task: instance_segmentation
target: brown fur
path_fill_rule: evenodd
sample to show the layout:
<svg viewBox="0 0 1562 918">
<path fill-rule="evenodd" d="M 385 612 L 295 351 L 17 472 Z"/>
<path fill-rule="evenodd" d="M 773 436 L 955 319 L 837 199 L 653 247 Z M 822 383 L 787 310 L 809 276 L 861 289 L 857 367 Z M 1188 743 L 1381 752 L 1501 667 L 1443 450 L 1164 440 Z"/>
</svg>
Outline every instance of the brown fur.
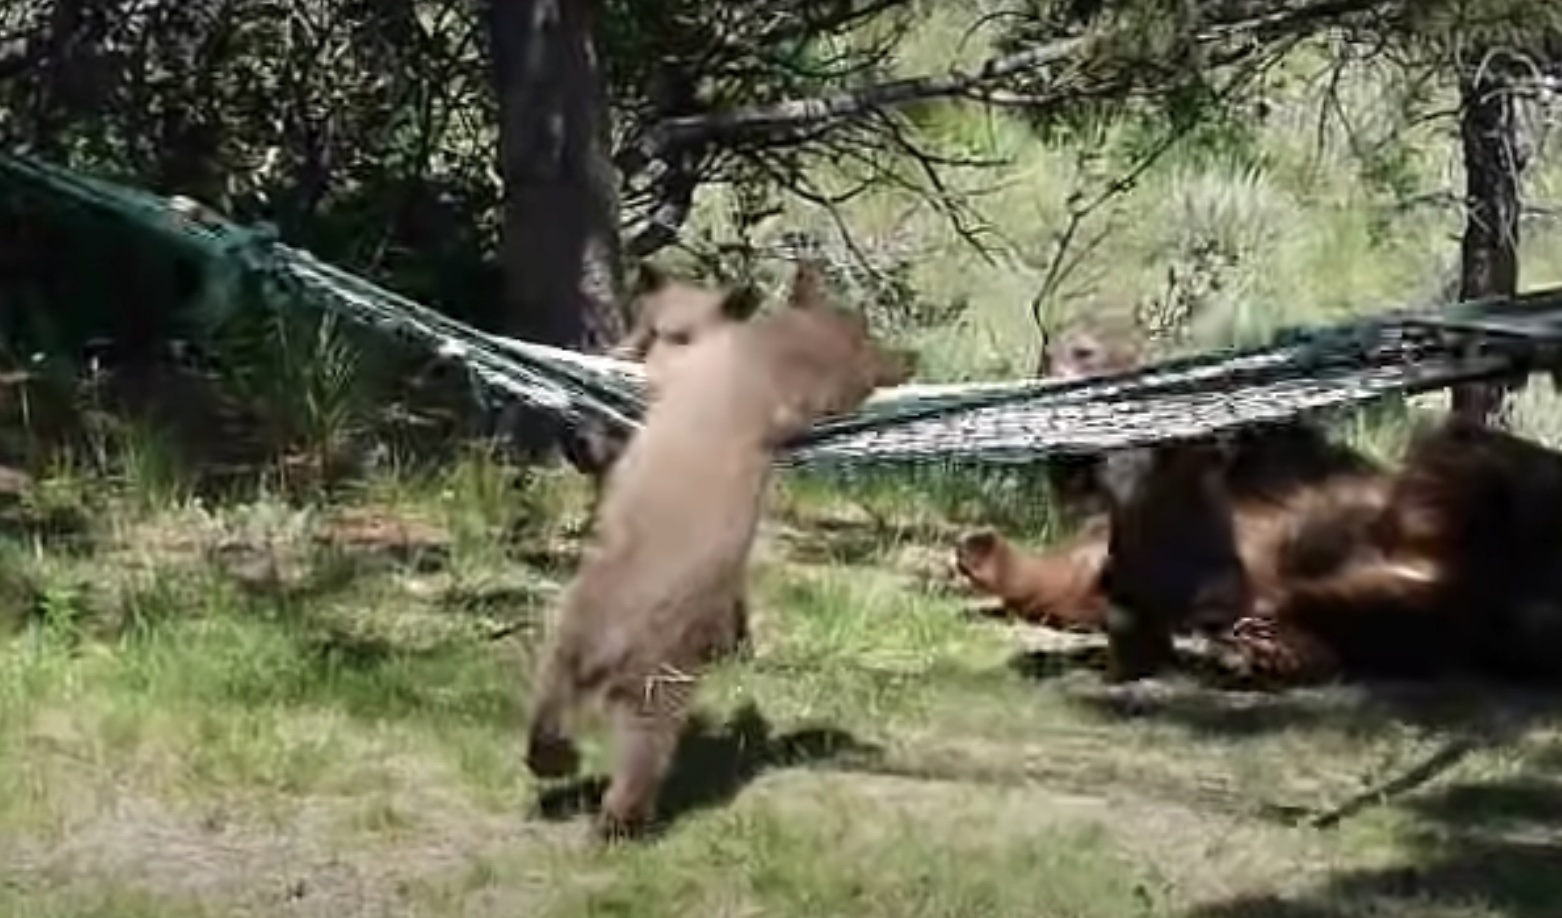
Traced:
<svg viewBox="0 0 1562 918">
<path fill-rule="evenodd" d="M 1193 461 L 1202 499 L 1184 505 L 1183 512 L 1196 513 L 1197 520 L 1167 520 L 1159 527 L 1172 534 L 1185 526 L 1198 538 L 1225 538 L 1210 528 L 1233 531 L 1248 583 L 1246 590 L 1236 588 L 1232 573 L 1219 573 L 1213 568 L 1190 577 L 1228 585 L 1220 588 L 1238 606 L 1240 592 L 1262 606 L 1269 604 L 1287 577 L 1340 564 L 1345 546 L 1363 537 L 1365 522 L 1381 503 L 1382 470 L 1365 456 L 1331 440 L 1305 420 L 1295 419 L 1222 432 L 1220 450 L 1158 446 L 1140 454 L 1142 460 L 1175 455 L 1204 457 Z M 1088 331 L 1072 331 L 1048 348 L 1044 369 L 1063 379 L 1125 371 L 1138 366 L 1138 351 L 1121 341 L 1113 342 Z M 1057 457 L 1048 467 L 1054 494 L 1075 507 L 1097 506 L 1109 510 L 1113 502 L 1105 485 L 1110 463 L 1135 462 L 1121 453 L 1118 458 L 1097 456 Z M 1093 542 L 1109 541 L 1109 536 L 1092 535 L 1088 533 L 1063 549 L 1064 557 L 1048 555 L 1032 573 L 1033 585 L 1044 575 L 1055 579 L 1052 589 L 1080 582 L 1080 566 L 1099 563 Z M 1163 485 L 1153 481 L 1131 486 L 1149 503 L 1164 503 L 1164 496 L 1155 494 Z M 1102 599 L 1075 593 L 1076 613 L 1101 607 Z M 1163 567 L 1186 555 L 1182 550 L 1170 553 Z"/>
<path fill-rule="evenodd" d="M 680 352 L 715 330 L 748 320 L 758 309 L 762 298 L 755 288 L 748 286 L 731 289 L 712 288 L 669 277 L 648 265 L 642 267 L 636 293 L 636 318 L 634 326 L 608 353 L 618 359 L 644 362 L 647 389 L 653 395 L 666 374 L 669 363 L 676 360 Z"/>
<path fill-rule="evenodd" d="M 1115 452 L 1106 457 L 1101 476 L 1109 500 L 1107 554 L 1100 573 L 1101 588 L 1108 601 L 1109 678 L 1125 681 L 1151 675 L 1173 661 L 1173 633 L 1186 627 L 1208 632 L 1224 628 L 1251 613 L 1254 591 L 1238 549 L 1231 497 L 1225 479 L 1226 456 L 1216 443 L 1204 441 L 1189 441 Z"/>
<path fill-rule="evenodd" d="M 642 362 L 648 401 L 654 399 L 664 379 L 693 344 L 730 325 L 747 321 L 759 307 L 760 295 L 755 288 L 747 286 L 730 289 L 711 288 L 667 276 L 649 263 L 642 264 L 633 294 L 635 325 L 607 352 L 618 359 Z M 606 479 L 628 443 L 629 433 L 588 417 L 564 440 L 573 465 L 590 475 L 592 482 L 592 516 L 601 499 Z M 746 654 L 750 648 L 746 597 L 740 595 L 734 603 L 734 653 Z"/>
<path fill-rule="evenodd" d="M 1055 379 L 1076 379 L 1125 371 L 1137 367 L 1141 361 L 1136 349 L 1123 340 L 1104 336 L 1083 326 L 1067 328 L 1056 340 L 1044 340 L 1036 376 Z"/>
<path fill-rule="evenodd" d="M 1312 425 L 1299 419 L 1242 428 L 1222 434 L 1229 456 L 1226 471 L 1227 483 L 1242 512 L 1250 501 L 1283 501 L 1298 489 L 1318 486 L 1343 476 L 1373 475 L 1380 471 L 1371 461 L 1348 447 L 1331 441 Z M 1042 377 L 1065 380 L 1125 372 L 1141 366 L 1140 351 L 1130 343 L 1080 326 L 1068 329 L 1054 341 L 1045 342 L 1038 372 Z M 1047 477 L 1054 497 L 1065 506 L 1083 512 L 1102 512 L 1106 504 L 1100 481 L 1102 455 L 1058 455 L 1047 459 Z"/>
<path fill-rule="evenodd" d="M 1321 576 L 1337 569 L 1370 538 L 1371 531 L 1387 503 L 1390 479 L 1382 473 L 1341 473 L 1323 482 L 1294 487 L 1269 497 L 1250 493 L 1241 499 L 1237 508 L 1236 524 L 1242 557 L 1262 601 L 1269 602 L 1293 579 Z"/>
<path fill-rule="evenodd" d="M 1244 503 L 1261 502 L 1284 503 L 1300 491 L 1346 482 L 1348 487 L 1360 481 L 1381 478 L 1385 472 L 1382 467 L 1354 449 L 1331 440 L 1315 426 L 1300 419 L 1236 429 L 1225 434 L 1230 460 L 1226 469 L 1226 482 L 1234 497 Z"/>
<path fill-rule="evenodd" d="M 1523 679 L 1557 677 L 1562 659 L 1562 532 L 1556 520 L 1562 507 L 1562 453 L 1454 417 L 1418 436 L 1385 496 L 1385 508 L 1345 561 L 1324 574 L 1292 580 L 1265 622 L 1247 623 L 1248 633 L 1232 636 L 1241 671 L 1277 682 L 1311 681 L 1345 672 L 1424 676 L 1447 670 L 1479 672 Z"/>
<path fill-rule="evenodd" d="M 632 327 L 606 352 L 610 357 L 643 364 L 647 397 L 654 398 L 661 379 L 688 346 L 720 328 L 749 320 L 762 300 L 757 290 L 748 286 L 731 289 L 711 288 L 669 276 L 648 263 L 641 265 L 631 297 Z M 629 433 L 593 418 L 584 420 L 562 436 L 561 447 L 567 462 L 591 478 L 598 497 L 606 476 L 625 448 Z"/>
<path fill-rule="evenodd" d="M 910 376 L 911 358 L 875 347 L 863 319 L 823 303 L 813 267 L 800 268 L 788 309 L 718 330 L 690 348 L 666 373 L 640 432 L 631 440 L 609 479 L 600 508 L 596 536 L 564 598 L 543 664 L 538 671 L 530 715 L 527 764 L 538 776 L 559 777 L 575 771 L 579 759 L 566 722 L 585 701 L 602 702 L 610 718 L 616 750 L 612 779 L 603 799 L 597 831 L 605 837 L 635 833 L 649 824 L 702 668 L 735 642 L 733 604 L 742 596 L 747 563 L 776 449 L 822 416 L 854 410 L 879 386 L 898 384 Z"/>
<path fill-rule="evenodd" d="M 1196 631 L 1257 649 L 1264 630 L 1254 622 L 1269 622 L 1291 583 L 1339 570 L 1366 543 L 1389 498 L 1390 479 L 1362 455 L 1331 443 L 1312 427 L 1290 424 L 1242 431 L 1228 438 L 1222 450 L 1209 445 L 1163 446 L 1115 457 L 1118 520 L 1126 518 L 1138 528 L 1115 546 L 1129 558 L 1112 573 L 1105 570 L 1112 530 L 1110 516 L 1094 516 L 1077 536 L 1051 551 L 1029 556 L 988 530 L 968 534 L 956 545 L 955 565 L 977 591 L 998 597 L 1004 613 L 1028 622 L 1076 630 L 1107 630 L 1113 617 L 1126 655 L 1112 654 L 1114 679 L 1152 672 L 1170 658 L 1169 634 Z M 1105 582 L 1117 576 L 1121 613 L 1111 613 Z M 1287 646 L 1314 651 L 1300 635 Z"/>
<path fill-rule="evenodd" d="M 1251 496 L 1238 502 L 1234 520 L 1238 551 L 1250 575 L 1259 607 L 1272 606 L 1285 581 L 1300 577 L 1317 577 L 1341 567 L 1363 541 L 1387 498 L 1389 480 L 1379 475 L 1341 475 L 1322 486 L 1294 489 L 1266 499 Z M 1025 622 L 1067 630 L 1099 631 L 1105 629 L 1106 601 L 1097 580 L 1107 552 L 1107 518 L 1094 516 L 1074 538 L 1044 552 L 1031 554 L 989 528 L 967 533 L 955 544 L 954 567 L 978 593 L 999 599 L 1003 613 Z"/>
<path fill-rule="evenodd" d="M 1223 435 L 1223 459 L 1200 447 L 1156 470 L 1178 451 L 1165 447 L 1104 457 L 1068 457 L 1048 462 L 1054 489 L 1076 505 L 1093 500 L 1115 506 L 1115 514 L 1094 517 L 1076 539 L 1041 555 L 1025 555 L 993 534 L 971 534 L 956 546 L 956 566 L 978 591 L 998 596 L 1006 613 L 1038 624 L 1110 630 L 1106 590 L 1091 585 L 1098 571 L 1119 595 L 1119 604 L 1151 609 L 1148 613 L 1131 609 L 1118 623 L 1118 646 L 1144 645 L 1126 653 L 1148 661 L 1117 666 L 1122 676 L 1153 669 L 1169 655 L 1169 631 L 1214 629 L 1216 638 L 1233 642 L 1233 658 L 1271 652 L 1277 639 L 1302 662 L 1329 661 L 1328 646 L 1275 617 L 1302 584 L 1316 585 L 1371 556 L 1379 518 L 1390 503 L 1393 478 L 1363 455 L 1331 441 L 1309 423 L 1298 420 L 1240 429 Z M 1107 346 L 1089 331 L 1068 334 L 1046 350 L 1040 371 L 1065 379 L 1130 369 L 1134 358 L 1129 348 Z M 1127 522 L 1139 531 L 1119 534 L 1115 549 L 1129 558 L 1113 570 L 1104 562 L 1113 534 Z M 1385 564 L 1375 575 L 1395 584 L 1413 569 Z M 1142 466 L 1121 475 L 1124 464 Z"/>
<path fill-rule="evenodd" d="M 1099 570 L 1106 554 L 1104 522 L 1096 521 L 1087 530 L 1064 545 L 1041 555 L 1026 554 L 991 528 L 964 534 L 956 544 L 954 564 L 957 570 L 977 592 L 998 598 L 1002 614 L 1028 623 L 1068 630 L 1102 630 L 1106 621 L 1106 603 L 1098 585 Z"/>
<path fill-rule="evenodd" d="M 1127 371 L 1136 368 L 1140 362 L 1137 350 L 1121 339 L 1104 335 L 1083 326 L 1068 327 L 1056 340 L 1044 338 L 1036 375 L 1043 379 L 1074 380 Z M 1101 459 L 1099 455 L 1058 454 L 1048 457 L 1045 463 L 1045 474 L 1054 499 L 1063 506 L 1081 512 L 1104 509 L 1104 505 L 1097 482 Z"/>
</svg>

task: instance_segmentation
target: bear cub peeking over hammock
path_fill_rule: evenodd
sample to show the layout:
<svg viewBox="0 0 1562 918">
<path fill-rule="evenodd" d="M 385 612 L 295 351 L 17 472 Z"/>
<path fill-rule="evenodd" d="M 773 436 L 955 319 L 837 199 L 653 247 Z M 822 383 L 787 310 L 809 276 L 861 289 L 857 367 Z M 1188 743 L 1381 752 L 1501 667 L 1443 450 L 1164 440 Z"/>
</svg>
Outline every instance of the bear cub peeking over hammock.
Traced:
<svg viewBox="0 0 1562 918">
<path fill-rule="evenodd" d="M 757 309 L 762 297 L 756 288 L 717 289 L 667 275 L 653 265 L 642 264 L 631 296 L 633 324 L 626 334 L 605 353 L 612 359 L 642 363 L 647 399 L 654 398 L 666 367 L 675 364 L 687 347 L 726 325 L 747 321 Z M 590 416 L 561 432 L 560 443 L 565 460 L 592 480 L 594 498 L 599 498 L 609 471 L 627 445 L 628 433 Z"/>
<path fill-rule="evenodd" d="M 637 834 L 653 821 L 656 802 L 688 715 L 701 669 L 731 649 L 741 629 L 746 569 L 776 451 L 822 417 L 854 411 L 879 387 L 903 384 L 912 374 L 911 354 L 879 348 L 870 337 L 864 318 L 826 303 L 819 269 L 806 263 L 798 268 L 786 308 L 714 330 L 661 369 L 657 396 L 608 477 L 596 520 L 594 538 L 564 596 L 536 677 L 529 719 L 527 766 L 541 778 L 565 777 L 580 768 L 569 722 L 587 703 L 605 710 L 612 734 L 614 761 L 595 831 L 603 839 Z"/>
</svg>

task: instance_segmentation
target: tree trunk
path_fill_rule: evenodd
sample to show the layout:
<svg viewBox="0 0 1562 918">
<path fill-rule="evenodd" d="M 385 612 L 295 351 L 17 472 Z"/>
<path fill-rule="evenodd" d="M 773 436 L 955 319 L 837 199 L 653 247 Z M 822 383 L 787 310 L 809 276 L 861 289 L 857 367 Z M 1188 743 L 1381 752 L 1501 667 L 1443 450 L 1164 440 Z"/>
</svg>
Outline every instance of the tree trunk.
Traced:
<svg viewBox="0 0 1562 918">
<path fill-rule="evenodd" d="M 554 346 L 591 349 L 617 338 L 624 324 L 618 310 L 622 286 L 617 181 L 609 154 L 607 99 L 593 41 L 594 0 L 489 0 L 489 28 L 500 113 L 499 147 L 505 194 L 500 257 L 505 279 L 503 333 Z M 517 439 L 530 451 L 553 438 L 553 425 L 522 408 L 513 418 Z"/>
<path fill-rule="evenodd" d="M 1466 179 L 1466 221 L 1462 239 L 1459 297 L 1462 302 L 1492 296 L 1511 296 L 1517 292 L 1520 201 L 1520 178 L 1527 161 L 1518 120 L 1518 104 L 1501 72 L 1488 65 L 1478 71 L 1468 70 L 1461 74 L 1461 140 Z M 1452 393 L 1453 413 L 1485 424 L 1500 414 L 1510 382 L 1457 386 Z"/>
</svg>

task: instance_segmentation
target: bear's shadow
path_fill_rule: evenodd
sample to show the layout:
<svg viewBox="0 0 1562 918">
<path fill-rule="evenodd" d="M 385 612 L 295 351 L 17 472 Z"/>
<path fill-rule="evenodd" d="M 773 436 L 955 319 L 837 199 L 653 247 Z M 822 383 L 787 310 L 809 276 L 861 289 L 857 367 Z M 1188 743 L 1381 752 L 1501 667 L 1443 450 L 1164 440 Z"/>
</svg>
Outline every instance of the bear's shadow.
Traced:
<svg viewBox="0 0 1562 918">
<path fill-rule="evenodd" d="M 673 765 L 659 796 L 656 821 L 647 834 L 659 834 L 685 815 L 730 802 L 743 788 L 768 769 L 802 766 L 844 757 L 861 757 L 872 761 L 882 755 L 881 747 L 860 741 L 847 731 L 824 727 L 805 728 L 775 736 L 771 724 L 751 702 L 738 709 L 722 726 L 696 714 L 683 731 Z M 597 812 L 599 801 L 609 781 L 604 775 L 577 778 L 540 792 L 535 806 L 542 819 L 558 821 Z"/>
</svg>

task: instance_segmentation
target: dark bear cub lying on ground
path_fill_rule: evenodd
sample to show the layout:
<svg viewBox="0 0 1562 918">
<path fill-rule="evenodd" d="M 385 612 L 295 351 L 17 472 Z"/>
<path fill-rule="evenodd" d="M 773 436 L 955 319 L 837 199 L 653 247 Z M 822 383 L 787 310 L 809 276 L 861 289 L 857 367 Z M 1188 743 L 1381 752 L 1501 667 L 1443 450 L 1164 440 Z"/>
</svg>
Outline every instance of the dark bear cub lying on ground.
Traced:
<svg viewBox="0 0 1562 918">
<path fill-rule="evenodd" d="M 1284 582 L 1274 605 L 1233 635 L 1236 664 L 1256 678 L 1285 683 L 1312 681 L 1346 673 L 1426 677 L 1441 673 L 1464 672 L 1525 681 L 1559 681 L 1562 673 L 1562 454 L 1514 435 L 1453 417 L 1416 435 L 1400 472 L 1388 482 L 1384 508 L 1332 569 Z"/>
<path fill-rule="evenodd" d="M 1457 671 L 1522 681 L 1559 680 L 1562 668 L 1562 454 L 1514 435 L 1452 417 L 1417 434 L 1399 470 L 1387 473 L 1362 462 L 1297 462 L 1311 450 L 1290 454 L 1288 439 L 1304 446 L 1314 437 L 1256 431 L 1232 456 L 1223 476 L 1233 499 L 1232 530 L 1251 588 L 1247 610 L 1211 634 L 1221 668 L 1250 685 L 1276 687 L 1348 675 L 1428 678 Z M 1137 540 L 1138 548 L 1113 545 L 1130 559 L 1102 583 L 1089 580 L 1089 568 L 1111 570 L 1109 524 L 1100 519 L 1069 545 L 1028 556 L 989 531 L 969 534 L 956 547 L 957 564 L 976 589 L 998 595 L 1012 615 L 1041 623 L 1109 631 L 1109 590 L 1128 610 L 1129 623 L 1162 620 L 1156 608 L 1178 593 L 1135 571 L 1146 557 L 1160 564 L 1191 564 L 1189 544 L 1214 503 L 1206 502 L 1199 514 L 1185 508 L 1171 513 L 1159 536 Z M 1204 564 L 1183 567 L 1178 579 L 1219 584 L 1228 567 L 1216 554 Z M 1188 612 L 1172 623 L 1179 630 L 1196 630 Z M 1140 489 L 1154 478 L 1140 471 Z M 1199 490 L 1179 484 L 1187 497 Z"/>
</svg>

